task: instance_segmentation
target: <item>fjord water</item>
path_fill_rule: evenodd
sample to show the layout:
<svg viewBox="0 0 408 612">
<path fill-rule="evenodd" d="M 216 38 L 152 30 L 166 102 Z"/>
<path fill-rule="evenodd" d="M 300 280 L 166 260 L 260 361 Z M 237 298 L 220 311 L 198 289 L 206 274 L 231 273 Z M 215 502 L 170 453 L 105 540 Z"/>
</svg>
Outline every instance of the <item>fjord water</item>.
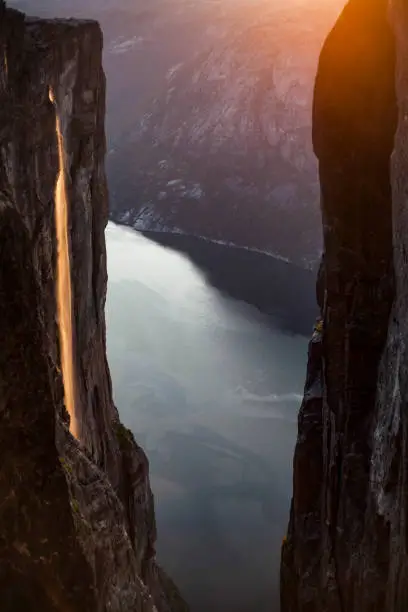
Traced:
<svg viewBox="0 0 408 612">
<path fill-rule="evenodd" d="M 296 422 L 305 375 L 307 337 L 280 330 L 277 324 L 251 306 L 225 296 L 208 281 L 208 277 L 186 256 L 159 245 L 135 232 L 109 224 L 107 230 L 108 268 L 107 331 L 108 353 L 113 383 L 114 397 L 123 421 L 132 431 L 149 456 L 158 528 L 158 558 L 180 588 L 194 612 L 275 612 L 279 609 L 278 582 L 281 543 L 286 529 L 291 492 L 292 459 L 296 433 Z"/>
</svg>

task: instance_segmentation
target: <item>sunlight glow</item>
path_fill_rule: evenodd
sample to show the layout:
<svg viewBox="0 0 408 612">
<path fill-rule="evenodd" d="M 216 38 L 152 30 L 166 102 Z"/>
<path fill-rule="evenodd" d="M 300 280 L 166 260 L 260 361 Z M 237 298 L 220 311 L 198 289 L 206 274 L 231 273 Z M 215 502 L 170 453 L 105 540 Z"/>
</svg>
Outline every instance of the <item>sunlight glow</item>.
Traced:
<svg viewBox="0 0 408 612">
<path fill-rule="evenodd" d="M 55 218 L 57 241 L 57 287 L 56 294 L 60 343 L 61 363 L 64 387 L 65 406 L 70 418 L 70 433 L 78 439 L 78 424 L 76 414 L 75 379 L 74 373 L 73 350 L 72 305 L 71 273 L 69 247 L 68 228 L 68 203 L 66 185 L 66 175 L 64 145 L 59 116 L 54 93 L 50 87 L 49 98 L 54 105 L 56 113 L 56 133 L 58 145 L 59 171 L 55 189 Z"/>
</svg>

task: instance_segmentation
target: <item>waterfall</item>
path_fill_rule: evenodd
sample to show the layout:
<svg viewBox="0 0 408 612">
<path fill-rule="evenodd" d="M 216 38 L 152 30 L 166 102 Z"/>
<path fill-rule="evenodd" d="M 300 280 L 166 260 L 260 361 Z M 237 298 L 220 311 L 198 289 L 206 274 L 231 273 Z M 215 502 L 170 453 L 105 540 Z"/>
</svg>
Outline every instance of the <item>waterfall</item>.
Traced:
<svg viewBox="0 0 408 612">
<path fill-rule="evenodd" d="M 68 221 L 68 203 L 66 185 L 66 169 L 63 136 L 61 130 L 61 125 L 54 93 L 50 88 L 49 93 L 50 100 L 54 105 L 56 113 L 56 133 L 58 146 L 59 170 L 55 190 L 55 218 L 57 242 L 57 282 L 56 293 L 62 373 L 64 386 L 65 407 L 70 417 L 70 431 L 74 437 L 78 438 L 78 423 L 76 413 L 76 403 L 73 346 L 71 273 L 69 246 Z"/>
</svg>

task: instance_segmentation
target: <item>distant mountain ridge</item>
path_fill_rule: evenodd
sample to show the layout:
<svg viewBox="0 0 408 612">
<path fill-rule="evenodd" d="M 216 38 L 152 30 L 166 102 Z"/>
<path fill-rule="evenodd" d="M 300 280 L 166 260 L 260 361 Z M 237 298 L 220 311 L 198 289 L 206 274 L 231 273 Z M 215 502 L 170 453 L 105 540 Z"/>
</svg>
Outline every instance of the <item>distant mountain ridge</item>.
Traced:
<svg viewBox="0 0 408 612">
<path fill-rule="evenodd" d="M 276 253 L 299 262 L 310 263 L 318 258 L 321 240 L 318 200 L 317 164 L 311 148 L 311 106 L 313 83 L 320 45 L 334 11 L 303 7 L 300 15 L 293 8 L 277 10 L 260 3 L 262 12 L 254 17 L 247 5 L 234 13 L 234 19 L 221 18 L 212 26 L 218 29 L 207 47 L 197 51 L 186 61 L 175 64 L 168 71 L 161 92 L 150 101 L 149 107 L 135 126 L 109 153 L 108 169 L 112 200 L 111 218 L 143 230 L 182 232 Z"/>
</svg>

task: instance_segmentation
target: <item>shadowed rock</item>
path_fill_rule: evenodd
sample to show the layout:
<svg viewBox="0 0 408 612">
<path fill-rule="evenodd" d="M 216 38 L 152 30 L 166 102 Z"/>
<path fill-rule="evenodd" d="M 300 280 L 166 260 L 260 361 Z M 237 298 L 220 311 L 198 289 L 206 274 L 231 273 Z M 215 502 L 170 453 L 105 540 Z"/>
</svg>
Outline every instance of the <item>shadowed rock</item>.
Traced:
<svg viewBox="0 0 408 612">
<path fill-rule="evenodd" d="M 104 231 L 109 211 L 104 166 L 105 80 L 101 65 L 102 35 L 96 22 L 31 20 L 1 4 L 0 35 L 0 490 L 0 608 L 6 612 L 38 610 L 164 612 L 187 609 L 176 588 L 155 563 L 156 529 L 146 456 L 120 422 L 113 402 L 106 351 L 104 311 L 107 279 Z M 78 394 L 79 443 L 69 434 L 69 418 L 64 408 L 56 314 L 55 281 L 56 251 L 54 190 L 59 167 L 54 106 L 49 100 L 49 87 L 55 95 L 67 161 L 67 191 L 73 298 L 74 346 Z"/>
<path fill-rule="evenodd" d="M 394 267 L 394 253 L 398 245 L 399 220 L 392 206 L 406 180 L 401 172 L 390 172 L 395 133 L 402 130 L 401 117 L 398 128 L 398 106 L 404 105 L 408 93 L 399 80 L 407 58 L 398 29 L 407 24 L 401 3 L 393 2 L 394 18 L 389 20 L 389 5 L 387 1 L 350 0 L 328 37 L 321 53 L 315 88 L 313 126 L 314 149 L 319 161 L 324 239 L 324 263 L 318 280 L 318 297 L 323 319 L 322 354 L 319 376 L 322 382 L 322 395 L 311 422 L 302 417 L 310 404 L 311 370 L 316 364 L 311 355 L 295 455 L 293 500 L 287 540 L 282 551 L 281 593 L 282 612 L 399 612 L 405 609 L 408 598 L 408 583 L 401 580 L 406 574 L 407 555 L 404 532 L 399 521 L 406 511 L 404 458 L 406 439 L 405 426 L 394 419 L 392 392 L 400 367 L 394 356 L 405 342 L 395 329 L 396 316 L 390 318 L 392 306 L 398 303 L 400 278 L 405 276 L 402 265 Z M 386 514 L 381 502 L 389 494 L 394 495 L 393 516 Z M 402 159 L 406 159 L 405 141 L 394 154 L 394 165 L 401 166 Z M 398 313 L 405 320 L 406 301 Z M 395 436 L 388 435 L 394 426 Z"/>
</svg>

